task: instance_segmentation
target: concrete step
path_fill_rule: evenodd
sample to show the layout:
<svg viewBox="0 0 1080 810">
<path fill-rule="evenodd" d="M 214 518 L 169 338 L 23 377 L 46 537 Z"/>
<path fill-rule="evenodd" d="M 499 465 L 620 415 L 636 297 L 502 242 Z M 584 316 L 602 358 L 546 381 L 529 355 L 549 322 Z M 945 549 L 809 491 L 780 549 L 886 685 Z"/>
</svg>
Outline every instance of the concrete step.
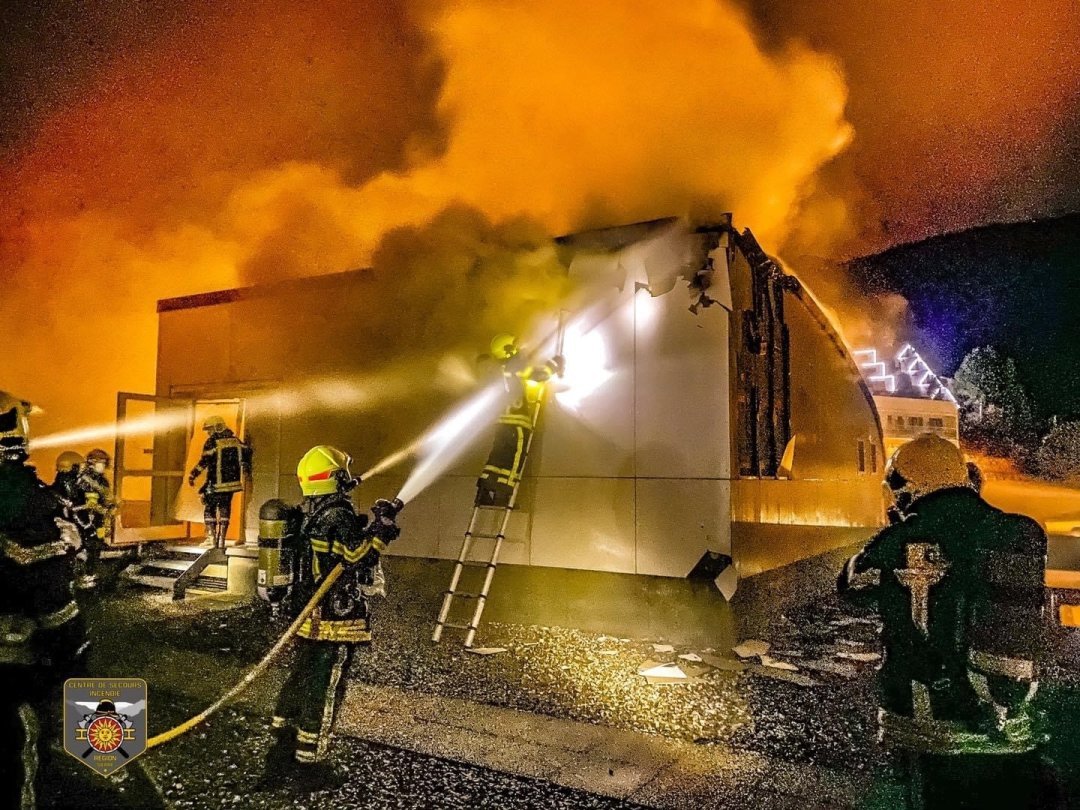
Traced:
<svg viewBox="0 0 1080 810">
<path fill-rule="evenodd" d="M 141 570 L 153 569 L 176 572 L 174 576 L 178 576 L 191 567 L 193 560 L 155 559 L 151 559 L 142 561 Z"/>
<path fill-rule="evenodd" d="M 167 554 L 174 557 L 190 557 L 196 559 L 209 549 L 196 545 L 170 545 L 163 546 L 161 550 Z"/>
<path fill-rule="evenodd" d="M 196 591 L 207 591 L 224 592 L 227 588 L 227 580 L 220 577 L 212 577 L 200 576 L 195 582 L 189 590 L 189 592 Z"/>
<path fill-rule="evenodd" d="M 144 586 L 167 591 L 172 592 L 175 578 L 164 576 L 157 576 L 138 573 L 126 574 L 125 578 L 132 583 Z"/>
<path fill-rule="evenodd" d="M 135 584 L 172 593 L 176 577 L 143 573 L 141 570 L 125 574 L 125 579 Z M 227 590 L 227 579 L 223 576 L 203 576 L 197 578 L 195 582 L 188 588 L 188 593 L 197 592 L 222 592 Z"/>
</svg>

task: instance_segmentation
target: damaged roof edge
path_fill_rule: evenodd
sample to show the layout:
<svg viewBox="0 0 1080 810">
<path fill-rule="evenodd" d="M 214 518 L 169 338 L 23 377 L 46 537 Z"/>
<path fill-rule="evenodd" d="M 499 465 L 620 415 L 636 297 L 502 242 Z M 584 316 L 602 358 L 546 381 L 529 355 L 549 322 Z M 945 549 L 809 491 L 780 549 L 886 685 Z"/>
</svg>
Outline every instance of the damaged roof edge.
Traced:
<svg viewBox="0 0 1080 810">
<path fill-rule="evenodd" d="M 312 284 L 332 286 L 346 278 L 362 278 L 372 268 L 359 268 L 340 272 L 303 276 L 247 286 L 161 299 L 157 303 L 157 313 L 162 313 L 217 305 L 273 295 L 293 289 L 311 289 Z M 673 216 L 628 224 L 575 232 L 553 238 L 554 245 L 571 251 L 614 252 L 653 236 L 680 221 L 680 217 Z M 697 233 L 727 231 L 738 237 L 732 226 L 732 214 L 723 214 L 715 223 L 691 225 L 692 230 Z M 758 246 L 751 233 L 752 245 Z"/>
<path fill-rule="evenodd" d="M 234 288 L 163 299 L 157 302 L 157 313 L 198 308 L 269 296 L 295 289 L 311 289 L 313 285 L 321 285 L 332 286 L 347 278 L 353 277 L 360 279 L 370 272 L 371 268 L 359 268 L 335 273 L 301 276 L 238 288 Z"/>
</svg>

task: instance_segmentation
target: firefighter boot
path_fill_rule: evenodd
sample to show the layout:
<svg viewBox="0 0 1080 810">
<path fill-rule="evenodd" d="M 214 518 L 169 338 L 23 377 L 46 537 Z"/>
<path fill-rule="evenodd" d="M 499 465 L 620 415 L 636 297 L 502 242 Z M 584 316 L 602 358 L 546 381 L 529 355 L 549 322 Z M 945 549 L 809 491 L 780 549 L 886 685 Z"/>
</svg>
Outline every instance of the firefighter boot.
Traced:
<svg viewBox="0 0 1080 810">
<path fill-rule="evenodd" d="M 226 539 L 230 521 L 229 520 L 219 519 L 217 523 L 214 539 L 215 539 L 215 547 L 219 549 L 224 549 L 226 545 Z"/>
<path fill-rule="evenodd" d="M 201 545 L 204 548 L 210 548 L 215 547 L 217 530 L 217 520 L 205 520 L 205 538 Z"/>
</svg>

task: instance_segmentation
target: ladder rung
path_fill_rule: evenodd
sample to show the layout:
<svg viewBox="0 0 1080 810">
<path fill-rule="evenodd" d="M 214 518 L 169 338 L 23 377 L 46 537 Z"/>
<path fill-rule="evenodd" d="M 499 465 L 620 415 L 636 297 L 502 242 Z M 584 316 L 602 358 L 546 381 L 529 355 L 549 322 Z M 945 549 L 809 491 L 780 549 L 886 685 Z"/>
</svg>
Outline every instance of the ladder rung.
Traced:
<svg viewBox="0 0 1080 810">
<path fill-rule="evenodd" d="M 480 505 L 475 507 L 476 509 L 492 511 L 499 511 L 504 512 L 509 510 L 509 507 L 504 506 L 486 505 Z"/>
<path fill-rule="evenodd" d="M 495 568 L 496 564 L 489 561 L 477 560 L 466 560 L 458 562 L 462 565 L 468 567 L 487 568 Z"/>
<path fill-rule="evenodd" d="M 482 598 L 486 598 L 486 595 L 478 593 L 466 592 L 462 592 L 458 591 L 453 593 L 452 596 L 455 598 L 478 599 Z"/>
<path fill-rule="evenodd" d="M 466 630 L 473 629 L 471 625 L 459 623 L 444 622 L 442 626 L 446 628 L 459 629 Z"/>
<path fill-rule="evenodd" d="M 492 540 L 501 538 L 505 539 L 505 535 L 501 534 L 475 533 L 471 534 L 472 539 L 490 539 Z"/>
</svg>

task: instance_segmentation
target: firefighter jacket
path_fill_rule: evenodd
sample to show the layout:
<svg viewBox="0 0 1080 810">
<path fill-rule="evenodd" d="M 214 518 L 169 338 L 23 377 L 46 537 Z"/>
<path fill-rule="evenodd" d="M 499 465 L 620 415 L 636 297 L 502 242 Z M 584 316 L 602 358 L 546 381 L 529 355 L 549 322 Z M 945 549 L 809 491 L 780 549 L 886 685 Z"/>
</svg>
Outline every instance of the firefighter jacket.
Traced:
<svg viewBox="0 0 1080 810">
<path fill-rule="evenodd" d="M 375 567 L 387 543 L 373 529 L 369 529 L 366 515 L 358 514 L 347 493 L 305 498 L 303 522 L 301 526 L 301 550 L 296 605 L 306 604 L 324 578 L 341 562 L 348 567 L 309 618 L 303 622 L 298 632 L 301 637 L 319 641 L 344 642 L 369 642 L 371 638 L 366 599 L 361 589 L 373 584 Z"/>
<path fill-rule="evenodd" d="M 519 353 L 502 364 L 502 370 L 505 387 L 511 399 L 511 408 L 519 408 L 523 405 L 534 406 L 539 402 L 543 392 L 544 384 L 554 376 L 559 368 L 554 360 L 538 365 L 530 365 Z"/>
<path fill-rule="evenodd" d="M 977 754 L 1020 753 L 1034 749 L 1036 741 L 1031 700 L 1037 687 L 1037 668 L 1044 632 L 1044 588 L 1046 536 L 1038 524 L 1026 517 L 1007 514 L 987 504 L 969 487 L 941 489 L 913 502 L 904 520 L 882 530 L 847 565 L 840 578 L 840 590 L 851 596 L 875 599 L 881 615 L 885 658 L 879 674 L 881 738 L 887 746 L 937 754 Z"/>
<path fill-rule="evenodd" d="M 78 480 L 81 472 L 79 466 L 74 466 L 70 470 L 58 471 L 50 489 L 60 502 L 63 508 L 65 519 L 85 528 L 89 523 L 85 513 L 86 507 L 84 492 L 79 488 Z"/>
<path fill-rule="evenodd" d="M 202 471 L 206 470 L 206 479 L 199 492 L 208 494 L 240 492 L 244 487 L 244 476 L 250 471 L 251 449 L 238 439 L 230 428 L 224 430 L 210 435 L 204 444 L 200 458 L 189 474 L 189 479 L 193 481 Z"/>
<path fill-rule="evenodd" d="M 78 518 L 78 522 L 86 531 L 88 537 L 104 540 L 109 534 L 111 521 L 116 508 L 112 495 L 111 487 L 107 478 L 94 470 L 90 464 L 84 463 L 81 467 L 75 483 L 76 495 L 74 513 Z"/>
<path fill-rule="evenodd" d="M 20 463 L 0 462 L 0 665 L 50 666 L 78 657 L 86 643 L 74 596 L 75 555 L 81 544 L 75 526 L 61 519 L 62 505 L 45 484 L 38 479 L 32 467 Z"/>
</svg>

